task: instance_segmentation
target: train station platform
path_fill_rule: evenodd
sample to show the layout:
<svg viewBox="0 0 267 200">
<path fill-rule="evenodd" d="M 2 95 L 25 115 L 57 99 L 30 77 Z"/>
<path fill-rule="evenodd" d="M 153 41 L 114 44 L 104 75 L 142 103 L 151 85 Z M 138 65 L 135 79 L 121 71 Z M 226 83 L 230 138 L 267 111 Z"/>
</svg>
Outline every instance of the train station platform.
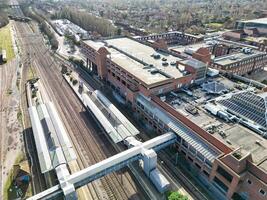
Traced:
<svg viewBox="0 0 267 200">
<path fill-rule="evenodd" d="M 74 85 L 71 82 L 68 76 L 64 75 L 64 77 L 71 86 L 73 90 L 81 101 L 82 101 L 84 105 L 88 110 L 94 117 L 101 127 L 104 128 L 106 133 L 111 140 L 115 143 L 121 142 L 128 137 L 133 137 L 139 134 L 139 132 L 131 122 L 111 103 L 101 92 L 97 90 L 93 91 L 83 84 L 82 90 L 80 84 Z"/>
</svg>

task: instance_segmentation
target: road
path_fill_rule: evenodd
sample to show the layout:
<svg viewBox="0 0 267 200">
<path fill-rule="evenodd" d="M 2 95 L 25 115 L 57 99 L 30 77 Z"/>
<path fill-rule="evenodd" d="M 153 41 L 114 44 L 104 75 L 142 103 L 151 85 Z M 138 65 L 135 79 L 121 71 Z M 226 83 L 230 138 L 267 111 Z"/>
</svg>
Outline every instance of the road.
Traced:
<svg viewBox="0 0 267 200">
<path fill-rule="evenodd" d="M 26 47 L 25 50 L 29 56 L 31 65 L 41 79 L 49 98 L 55 105 L 63 121 L 73 143 L 78 157 L 77 163 L 71 164 L 70 165 L 72 172 L 85 168 L 110 156 L 116 154 L 116 152 L 89 114 L 85 110 L 83 106 L 66 82 L 64 81 L 60 72 L 60 63 L 54 60 L 44 42 L 34 21 L 29 24 L 17 22 L 17 27 L 23 38 Z M 127 170 L 120 172 L 111 174 L 89 184 L 84 191 L 79 194 L 80 199 L 145 199 L 138 185 L 134 181 L 129 172 Z"/>
</svg>

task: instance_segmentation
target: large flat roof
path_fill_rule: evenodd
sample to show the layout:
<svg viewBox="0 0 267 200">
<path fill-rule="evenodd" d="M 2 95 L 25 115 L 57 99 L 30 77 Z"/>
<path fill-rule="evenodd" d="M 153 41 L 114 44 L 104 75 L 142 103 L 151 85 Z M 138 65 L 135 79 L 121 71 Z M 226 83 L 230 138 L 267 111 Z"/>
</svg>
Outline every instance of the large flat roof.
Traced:
<svg viewBox="0 0 267 200">
<path fill-rule="evenodd" d="M 143 64 L 131 58 L 126 55 L 121 53 L 113 48 L 107 48 L 107 50 L 111 53 L 110 58 L 112 61 L 120 66 L 125 70 L 131 74 L 139 79 L 147 85 L 149 85 L 157 83 L 163 81 L 170 79 L 162 74 L 158 73 L 153 74 L 151 73 L 151 69 L 147 69 Z"/>
<path fill-rule="evenodd" d="M 167 125 L 174 133 L 178 135 L 198 151 L 198 155 L 199 153 L 202 155 L 211 162 L 213 162 L 215 158 L 219 156 L 222 153 L 217 149 L 213 148 L 204 140 L 199 136 L 195 133 L 188 127 L 178 120 L 174 119 L 171 115 L 165 112 L 160 108 L 157 107 L 143 96 L 144 95 L 138 95 L 136 100 L 140 103 L 147 109 L 156 116 L 157 116 L 158 119 L 162 120 L 164 124 L 168 124 Z"/>
<path fill-rule="evenodd" d="M 129 38 L 124 37 L 122 38 L 109 39 L 104 41 L 97 41 L 87 40 L 83 42 L 88 45 L 97 51 L 99 48 L 104 47 L 109 51 L 110 55 L 107 56 L 115 63 L 135 77 L 147 85 L 152 85 L 166 81 L 172 78 L 176 79 L 184 76 L 183 73 L 178 70 L 175 65 L 171 65 L 171 63 L 177 63 L 175 62 L 183 60 L 164 52 L 155 50 L 151 47 Z M 159 59 L 155 59 L 152 55 L 156 55 L 157 53 L 160 57 Z M 163 62 L 167 62 L 168 63 L 167 67 L 162 65 Z M 162 62 L 162 58 L 168 59 L 165 61 L 163 61 Z"/>
<path fill-rule="evenodd" d="M 153 73 L 155 74 L 150 73 L 151 69 L 147 69 L 143 64 L 135 60 L 115 49 L 111 47 L 107 47 L 104 42 L 88 40 L 84 42 L 95 50 L 97 51 L 100 47 L 104 47 L 108 50 L 110 54 L 109 57 L 112 61 L 131 74 L 139 79 L 147 85 L 149 85 L 157 83 L 163 81 L 168 80 L 169 78 L 159 73 Z"/>
<path fill-rule="evenodd" d="M 174 79 L 178 78 L 183 77 L 183 74 L 174 66 L 170 65 L 171 61 L 172 62 L 183 60 L 179 58 L 163 52 L 161 51 L 157 51 L 153 48 L 147 45 L 141 43 L 129 38 L 124 37 L 122 38 L 118 38 L 106 40 L 107 43 L 136 58 L 150 65 L 151 64 L 157 69 L 161 70 L 162 71 L 171 77 L 176 78 Z M 163 58 L 167 58 L 166 62 L 168 62 L 168 66 L 164 66 L 162 65 L 163 61 L 161 59 Z M 160 59 L 155 59 L 155 58 L 151 55 L 156 54 L 160 55 Z"/>
<path fill-rule="evenodd" d="M 200 48 L 205 47 L 209 47 L 212 45 L 208 44 L 206 43 L 208 42 L 199 42 L 201 43 L 197 43 L 188 45 L 177 45 L 169 47 L 168 49 L 171 50 L 183 53 L 187 52 L 185 51 L 188 50 L 194 52 L 195 52 Z"/>
<path fill-rule="evenodd" d="M 251 153 L 253 161 L 256 165 L 267 172 L 267 140 L 253 131 L 249 129 L 238 123 L 228 123 L 220 118 L 213 115 L 206 111 L 204 107 L 209 99 L 213 100 L 215 95 L 208 94 L 199 87 L 195 87 L 190 90 L 193 96 L 187 95 L 184 91 L 176 92 L 176 97 L 170 93 L 165 95 L 167 100 L 165 102 L 181 113 L 186 117 L 207 131 L 213 130 L 209 132 L 215 137 L 228 146 L 234 149 L 240 148 L 241 154 Z M 215 78 L 209 78 L 208 82 L 209 81 L 216 81 L 225 85 L 225 87 L 238 91 L 235 87 L 236 83 L 225 77 L 220 76 Z M 193 115 L 186 110 L 187 106 L 192 105 L 197 106 L 198 114 Z M 198 99 L 194 100 L 196 96 Z"/>
<path fill-rule="evenodd" d="M 213 60 L 214 63 L 221 65 L 227 65 L 238 62 L 244 60 L 252 58 L 259 55 L 265 54 L 265 53 L 254 50 L 253 49 L 253 53 L 247 54 L 246 54 L 242 52 L 235 53 L 230 55 L 218 57 L 214 59 Z"/>
<path fill-rule="evenodd" d="M 98 51 L 98 49 L 104 46 L 105 44 L 103 42 L 99 41 L 88 40 L 84 40 L 83 42 L 95 50 Z"/>
</svg>

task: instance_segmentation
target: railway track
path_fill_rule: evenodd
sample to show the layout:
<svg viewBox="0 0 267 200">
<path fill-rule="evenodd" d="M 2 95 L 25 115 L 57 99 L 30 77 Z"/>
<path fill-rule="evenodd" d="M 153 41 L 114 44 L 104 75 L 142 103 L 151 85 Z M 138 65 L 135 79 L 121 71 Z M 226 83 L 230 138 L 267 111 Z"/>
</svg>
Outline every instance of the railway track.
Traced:
<svg viewBox="0 0 267 200">
<path fill-rule="evenodd" d="M 29 162 L 33 181 L 32 182 L 33 193 L 35 194 L 40 192 L 46 189 L 46 185 L 44 181 L 44 178 L 41 172 L 36 151 L 35 144 L 30 121 L 27 108 L 28 108 L 27 98 L 26 91 L 26 85 L 28 77 L 28 72 L 30 64 L 27 59 L 27 51 L 24 51 L 27 47 L 23 41 L 23 37 L 20 33 L 22 32 L 20 31 L 21 27 L 21 23 L 17 22 L 15 22 L 15 26 L 17 30 L 17 35 L 19 36 L 20 48 L 23 49 L 21 53 L 21 57 L 22 65 L 23 69 L 22 70 L 20 87 L 21 91 L 21 101 L 20 105 L 23 116 L 23 129 L 24 127 L 23 135 L 25 143 L 26 154 L 30 163 Z"/>
<path fill-rule="evenodd" d="M 89 159 L 89 165 L 93 164 L 102 160 L 106 158 L 106 156 L 110 156 L 116 153 L 114 150 L 112 154 L 106 154 L 109 152 L 103 152 L 99 145 L 100 143 L 102 147 L 106 147 L 111 146 L 108 142 L 103 143 L 100 139 L 96 140 L 92 130 L 97 129 L 91 125 L 89 128 L 87 126 L 95 122 L 87 123 L 83 122 L 78 119 L 79 120 L 75 120 L 72 114 L 72 119 L 76 124 L 77 128 L 79 123 L 82 122 L 84 129 L 81 130 L 79 136 L 80 137 L 82 136 L 82 138 L 79 138 L 80 143 L 82 142 L 87 150 L 86 152 L 95 152 L 90 155 L 86 154 L 88 161 Z M 121 186 L 118 182 L 118 177 L 113 174 L 105 177 L 101 179 L 102 186 L 104 187 L 109 199 L 128 199 L 128 192 L 125 192 L 127 189 L 121 190 Z M 83 105 L 79 101 L 73 93 L 74 97 L 68 100 L 72 102 L 64 102 L 65 105 L 69 104 L 69 108 L 72 113 L 78 113 L 74 109 L 83 111 Z M 69 88 L 68 84 L 63 81 L 60 88 L 64 94 L 68 93 L 70 88 Z M 54 69 L 41 68 L 45 70 L 44 74 L 49 74 Z M 47 77 L 51 80 L 55 80 L 55 77 Z M 61 79 L 59 82 L 62 80 L 62 77 L 60 74 L 57 78 Z M 58 74 L 60 73 L 55 71 L 51 74 Z M 84 116 L 84 119 L 86 119 L 90 116 Z M 58 98 L 62 101 L 62 96 Z M 114 198 L 115 194 L 119 198 Z M 55 88 L 56 84 L 53 84 Z M 100 130 L 95 130 L 98 132 Z M 86 110 L 85 113 L 87 115 Z M 88 133 L 90 134 L 83 134 Z"/>
<path fill-rule="evenodd" d="M 33 60 L 33 64 L 39 75 L 50 98 L 55 104 L 60 115 L 64 122 L 72 140 L 79 158 L 78 161 L 80 169 L 89 166 L 106 158 L 116 153 L 112 146 L 94 124 L 95 123 L 84 109 L 82 104 L 74 94 L 68 84 L 62 78 L 59 68 L 60 64 L 55 61 L 50 55 L 43 43 L 43 41 L 39 41 L 38 37 L 31 39 L 32 47 L 31 54 L 34 55 Z M 143 199 L 142 195 L 139 191 L 137 186 L 133 182 L 128 172 L 125 172 L 120 175 L 113 173 L 89 184 L 88 188 L 91 194 L 92 199 L 97 196 L 98 199 Z M 29 29 L 26 31 L 30 32 L 31 28 L 23 27 Z M 123 178 L 123 183 L 119 182 Z"/>
<path fill-rule="evenodd" d="M 163 150 L 157 154 L 159 159 L 160 160 L 164 162 L 159 162 L 159 166 L 170 179 L 171 177 L 172 181 L 171 182 L 175 185 L 176 185 L 176 181 L 184 188 L 184 192 L 188 193 L 194 199 L 204 200 L 208 200 L 212 199 L 209 195 L 205 194 L 196 187 L 188 177 L 178 168 L 175 165 L 171 160 L 172 160 L 172 156 L 167 150 Z M 141 141 L 146 141 L 156 136 L 157 135 L 150 135 L 144 134 L 147 132 L 146 131 L 142 125 L 134 119 L 132 118 L 131 113 L 129 113 L 121 108 L 119 104 L 111 98 L 112 99 L 110 99 L 119 110 L 140 130 L 141 134 L 138 136 Z"/>
</svg>

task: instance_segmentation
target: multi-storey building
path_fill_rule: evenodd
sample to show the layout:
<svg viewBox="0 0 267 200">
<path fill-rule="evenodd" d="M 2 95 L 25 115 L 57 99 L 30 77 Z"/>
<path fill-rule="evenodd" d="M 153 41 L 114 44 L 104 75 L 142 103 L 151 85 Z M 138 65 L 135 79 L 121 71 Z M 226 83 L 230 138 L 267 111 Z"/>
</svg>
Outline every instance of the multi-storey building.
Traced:
<svg viewBox="0 0 267 200">
<path fill-rule="evenodd" d="M 109 84 L 115 87 L 128 101 L 133 102 L 135 94 L 140 91 L 147 96 L 161 94 L 193 83 L 197 72 L 193 70 L 188 70 L 184 67 L 180 68 L 176 63 L 182 59 L 160 51 L 157 51 L 151 47 L 143 44 L 132 39 L 126 38 L 117 38 L 115 39 L 106 40 L 102 42 L 86 41 L 82 42 L 82 48 L 84 53 L 88 59 L 89 66 L 92 66 L 92 70 L 96 72 L 102 80 L 104 80 Z"/>
<path fill-rule="evenodd" d="M 244 49 L 244 50 L 237 53 L 235 53 L 225 56 L 217 57 L 211 62 L 210 67 L 217 69 L 224 73 L 231 73 L 235 74 L 242 75 L 252 72 L 263 70 L 266 65 L 267 61 L 267 54 L 263 52 L 261 52 L 254 50 L 248 49 Z M 245 51 L 250 51 L 248 52 L 243 52 Z"/>
<path fill-rule="evenodd" d="M 182 32 L 176 31 L 171 31 L 173 32 L 169 32 L 158 34 L 154 34 L 146 36 L 140 36 L 136 37 L 137 40 L 142 41 L 146 41 L 151 42 L 155 41 L 159 39 L 163 39 L 165 40 L 167 44 L 192 44 L 198 42 L 203 41 L 204 38 L 203 35 L 194 35 Z"/>
<path fill-rule="evenodd" d="M 209 133 L 197 124 L 201 124 L 193 121 L 167 103 L 161 100 L 158 96 L 170 92 L 176 91 L 183 87 L 189 86 L 197 80 L 205 78 L 206 64 L 210 61 L 205 57 L 210 53 L 204 50 L 197 52 L 194 57 L 205 62 L 195 60 L 192 58 L 181 59 L 168 53 L 168 51 L 160 51 L 131 38 L 116 38 L 102 41 L 84 41 L 81 43 L 82 51 L 87 59 L 87 65 L 93 73 L 97 74 L 101 80 L 108 84 L 116 91 L 131 105 L 133 110 L 137 113 L 160 134 L 167 131 L 171 131 L 177 134 L 177 151 L 184 155 L 187 161 L 196 168 L 201 179 L 205 185 L 213 191 L 217 199 L 230 199 L 237 196 L 244 199 L 253 199 L 262 200 L 266 199 L 267 193 L 267 169 L 266 165 L 267 161 L 263 156 L 261 160 L 254 162 L 254 157 L 249 153 L 238 150 L 236 146 L 232 146 L 226 141 Z M 239 62 L 248 62 L 245 59 Z M 254 66 L 257 59 L 252 62 Z M 265 147 L 261 151 L 267 151 Z"/>
</svg>

